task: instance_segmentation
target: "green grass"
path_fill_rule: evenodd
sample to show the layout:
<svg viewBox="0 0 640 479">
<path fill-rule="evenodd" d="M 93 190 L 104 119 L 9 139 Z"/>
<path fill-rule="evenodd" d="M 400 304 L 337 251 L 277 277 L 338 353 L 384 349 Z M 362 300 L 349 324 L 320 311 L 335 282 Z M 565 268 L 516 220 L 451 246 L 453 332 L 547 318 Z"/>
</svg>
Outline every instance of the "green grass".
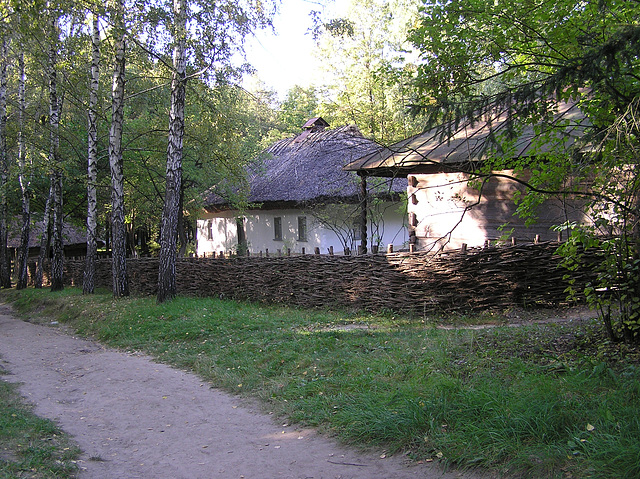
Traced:
<svg viewBox="0 0 640 479">
<path fill-rule="evenodd" d="M 147 352 L 159 360 L 197 373 L 216 387 L 262 399 L 266 409 L 301 424 L 315 426 L 352 444 L 381 446 L 389 452 L 407 452 L 417 460 L 435 460 L 454 467 L 487 469 L 515 477 L 640 478 L 640 369 L 637 351 L 607 344 L 592 325 L 541 325 L 516 328 L 499 327 L 485 330 L 444 330 L 433 327 L 436 322 L 461 322 L 464 318 L 415 319 L 256 305 L 212 299 L 179 298 L 168 304 L 156 305 L 154 297 L 113 300 L 108 293 L 86 297 L 71 288 L 57 294 L 39 290 L 7 291 L 1 295 L 32 319 L 44 315 L 70 324 L 79 332 L 117 348 Z"/>
<path fill-rule="evenodd" d="M 40 418 L 33 414 L 32 409 L 20 396 L 15 385 L 5 381 L 0 379 L 0 478 L 4 479 L 15 478 L 50 478 L 54 479 L 75 477 L 78 468 L 75 461 L 80 452 L 67 436 L 59 430 L 53 422 Z M 4 373 L 0 368 L 0 374 Z"/>
</svg>

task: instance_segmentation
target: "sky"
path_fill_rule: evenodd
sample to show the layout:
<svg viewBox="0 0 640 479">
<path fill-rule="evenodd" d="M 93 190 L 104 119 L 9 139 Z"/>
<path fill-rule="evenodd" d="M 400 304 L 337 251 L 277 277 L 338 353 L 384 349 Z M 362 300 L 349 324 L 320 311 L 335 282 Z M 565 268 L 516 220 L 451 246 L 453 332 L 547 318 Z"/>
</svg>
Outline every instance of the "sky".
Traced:
<svg viewBox="0 0 640 479">
<path fill-rule="evenodd" d="M 249 39 L 246 47 L 247 59 L 257 70 L 257 77 L 268 86 L 276 90 L 282 100 L 288 90 L 295 85 L 306 87 L 313 84 L 317 61 L 313 56 L 314 42 L 309 31 L 312 26 L 312 20 L 309 14 L 312 10 L 322 11 L 323 7 L 317 1 L 309 0 L 282 0 L 278 14 L 274 19 L 275 34 L 270 29 L 259 32 L 254 38 Z M 247 80 L 246 85 L 250 89 L 251 80 Z M 343 0 L 335 0 L 340 3 L 350 3 Z"/>
</svg>

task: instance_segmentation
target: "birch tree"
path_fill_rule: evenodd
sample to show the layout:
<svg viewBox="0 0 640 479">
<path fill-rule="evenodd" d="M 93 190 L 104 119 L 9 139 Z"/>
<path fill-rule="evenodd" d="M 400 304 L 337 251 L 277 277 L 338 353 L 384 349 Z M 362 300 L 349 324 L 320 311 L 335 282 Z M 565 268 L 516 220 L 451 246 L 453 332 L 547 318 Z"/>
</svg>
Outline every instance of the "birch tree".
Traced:
<svg viewBox="0 0 640 479">
<path fill-rule="evenodd" d="M 176 275 L 175 271 L 178 221 L 180 201 L 182 176 L 182 160 L 185 110 L 186 54 L 186 0 L 173 0 L 173 10 L 175 21 L 174 34 L 173 71 L 167 155 L 165 199 L 162 217 L 162 226 L 161 231 L 158 284 L 158 302 L 163 302 L 174 297 L 176 293 Z"/>
<path fill-rule="evenodd" d="M 182 163 L 187 74 L 187 55 L 192 59 L 193 76 L 207 76 L 213 71 L 212 82 L 224 82 L 231 71 L 229 64 L 234 53 L 241 50 L 244 37 L 257 27 L 267 24 L 274 9 L 269 10 L 270 2 L 249 0 L 242 2 L 223 1 L 214 3 L 202 1 L 173 0 L 171 24 L 168 28 L 173 42 L 172 85 L 167 157 L 165 198 L 162 219 L 157 301 L 161 303 L 176 296 L 176 252 L 182 181 Z M 191 33 L 195 38 L 188 38 Z"/>
<path fill-rule="evenodd" d="M 48 65 L 49 95 L 49 115 L 50 143 L 49 160 L 53 168 L 52 177 L 52 193 L 53 251 L 51 265 L 51 291 L 57 291 L 64 289 L 63 274 L 63 263 L 64 259 L 62 229 L 63 225 L 63 175 L 61 161 L 59 154 L 59 130 L 60 108 L 58 93 L 57 70 L 59 34 L 57 13 L 50 2 L 48 6 L 50 34 Z"/>
<path fill-rule="evenodd" d="M 118 0 L 114 6 L 114 16 L 115 58 L 112 79 L 112 107 L 111 124 L 109 136 L 109 159 L 111 175 L 111 222 L 112 244 L 112 288 L 114 297 L 129 296 L 129 290 L 126 260 L 126 240 L 125 217 L 123 159 L 122 142 L 124 115 L 126 30 L 125 32 L 124 5 L 123 0 Z"/>
<path fill-rule="evenodd" d="M 88 121 L 88 149 L 87 156 L 88 160 L 87 173 L 87 250 L 86 261 L 83 279 L 83 294 L 93 294 L 95 287 L 94 283 L 97 252 L 96 230 L 97 226 L 97 193 L 96 189 L 97 183 L 97 113 L 99 78 L 100 46 L 99 20 L 97 15 L 93 13 L 91 24 L 91 65 L 90 70 L 91 74 L 89 88 L 89 104 L 87 113 Z"/>
<path fill-rule="evenodd" d="M 50 186 L 48 195 L 46 201 L 41 224 L 41 233 L 38 258 L 36 265 L 36 273 L 34 281 L 34 288 L 42 288 L 43 284 L 44 268 L 44 263 L 50 247 L 51 215 L 51 206 L 54 194 L 53 189 L 54 181 L 52 176 L 50 176 Z"/>
<path fill-rule="evenodd" d="M 30 205 L 30 180 L 29 175 L 26 170 L 26 148 L 24 134 L 25 125 L 26 87 L 26 77 L 24 59 L 24 54 L 21 50 L 18 57 L 18 126 L 18 155 L 19 181 L 21 193 L 22 215 L 22 221 L 20 241 L 17 258 L 18 272 L 17 289 L 23 289 L 27 287 L 28 275 L 28 262 L 30 231 L 31 212 Z"/>
<path fill-rule="evenodd" d="M 6 192 L 7 188 L 8 174 L 8 157 L 6 136 L 7 114 L 7 74 L 8 50 L 6 33 L 3 28 L 0 32 L 0 50 L 2 58 L 0 60 L 0 287 L 7 288 L 11 288 L 10 265 L 10 261 L 8 256 L 7 241 L 7 223 L 8 213 Z"/>
</svg>

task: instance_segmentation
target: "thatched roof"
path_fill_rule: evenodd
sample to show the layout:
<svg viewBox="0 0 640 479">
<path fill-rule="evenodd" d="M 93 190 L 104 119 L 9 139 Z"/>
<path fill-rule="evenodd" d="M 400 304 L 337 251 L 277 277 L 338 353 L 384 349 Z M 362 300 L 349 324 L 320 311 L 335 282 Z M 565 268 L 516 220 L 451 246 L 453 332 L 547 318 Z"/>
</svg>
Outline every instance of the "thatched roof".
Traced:
<svg viewBox="0 0 640 479">
<path fill-rule="evenodd" d="M 433 173 L 472 168 L 474 164 L 487 159 L 493 145 L 492 139 L 507 132 L 510 125 L 507 112 L 503 112 L 492 117 L 474 121 L 464 120 L 457 124 L 445 124 L 368 154 L 345 166 L 346 171 L 365 171 L 369 174 L 377 176 L 391 176 L 406 175 L 410 173 Z M 591 126 L 574 102 L 560 102 L 551 121 L 538 126 L 527 125 L 518 134 L 510 154 L 513 158 L 537 155 L 568 150 Z M 535 142 L 540 136 L 541 127 L 546 132 L 545 144 L 541 145 Z"/>
<path fill-rule="evenodd" d="M 63 225 L 63 245 L 86 244 L 86 233 L 80 228 L 66 222 Z M 8 226 L 8 247 L 13 248 L 18 248 L 20 244 L 20 240 L 22 223 L 22 219 L 14 219 Z M 40 247 L 40 239 L 42 232 L 42 219 L 34 215 L 31 219 L 30 229 L 29 248 Z"/>
<path fill-rule="evenodd" d="M 334 129 L 325 128 L 326 124 L 321 118 L 309 120 L 300 135 L 278 141 L 268 148 L 261 156 L 263 160 L 249 172 L 248 180 L 250 188 L 249 203 L 280 203 L 305 204 L 330 201 L 342 201 L 357 197 L 359 189 L 359 180 L 356 174 L 342 169 L 345 165 L 380 149 L 376 143 L 363 137 L 357 126 L 345 126 Z M 205 201 L 206 206 L 223 206 L 227 201 L 213 193 Z M 391 191 L 397 192 L 406 190 L 406 181 L 396 181 Z"/>
</svg>

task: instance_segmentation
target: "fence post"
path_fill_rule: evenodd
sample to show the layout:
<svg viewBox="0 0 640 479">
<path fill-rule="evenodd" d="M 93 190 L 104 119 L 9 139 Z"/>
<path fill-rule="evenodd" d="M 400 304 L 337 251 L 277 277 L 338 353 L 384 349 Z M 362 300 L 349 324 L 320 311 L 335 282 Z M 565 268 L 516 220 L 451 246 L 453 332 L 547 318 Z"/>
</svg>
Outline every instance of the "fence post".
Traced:
<svg viewBox="0 0 640 479">
<path fill-rule="evenodd" d="M 329 249 L 329 255 L 332 256 L 334 255 L 334 251 L 333 246 L 330 246 Z"/>
<path fill-rule="evenodd" d="M 319 255 L 320 253 L 320 249 L 319 247 L 315 247 L 314 250 L 314 254 Z"/>
<path fill-rule="evenodd" d="M 393 253 L 394 247 L 393 249 L 393 244 L 389 244 L 387 247 L 387 253 Z"/>
</svg>

